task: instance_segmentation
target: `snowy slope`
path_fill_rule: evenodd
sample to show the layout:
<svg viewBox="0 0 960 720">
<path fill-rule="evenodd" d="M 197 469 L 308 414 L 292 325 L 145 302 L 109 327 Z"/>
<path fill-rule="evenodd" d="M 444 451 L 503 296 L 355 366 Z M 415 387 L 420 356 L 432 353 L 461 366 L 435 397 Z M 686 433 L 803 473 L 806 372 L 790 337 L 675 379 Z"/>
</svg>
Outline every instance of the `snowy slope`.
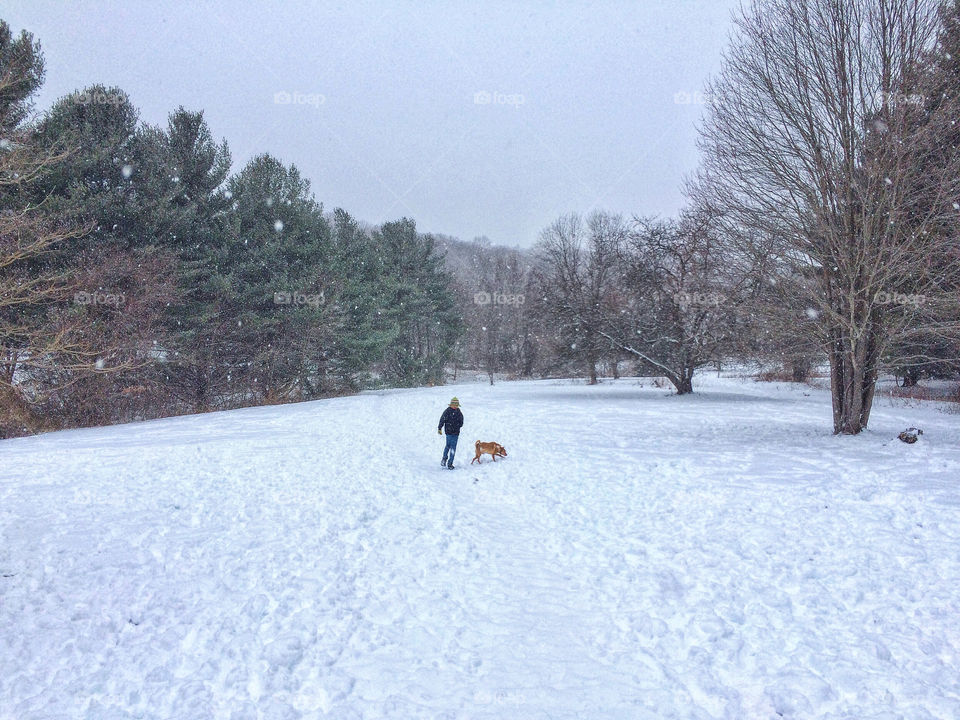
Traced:
<svg viewBox="0 0 960 720">
<path fill-rule="evenodd" d="M 0 442 L 0 718 L 553 718 L 960 718 L 960 418 L 930 406 L 906 409 L 881 400 L 868 433 L 851 439 L 831 436 L 829 396 L 819 390 L 704 377 L 695 396 L 678 397 L 631 379 L 589 386 L 548 381 L 411 390 L 53 434 Z M 455 472 L 439 468 L 442 441 L 434 427 L 448 397 L 458 394 L 466 419 Z M 476 438 L 505 444 L 508 459 L 469 466 Z M 890 439 L 910 424 L 926 432 L 914 447 Z"/>
</svg>

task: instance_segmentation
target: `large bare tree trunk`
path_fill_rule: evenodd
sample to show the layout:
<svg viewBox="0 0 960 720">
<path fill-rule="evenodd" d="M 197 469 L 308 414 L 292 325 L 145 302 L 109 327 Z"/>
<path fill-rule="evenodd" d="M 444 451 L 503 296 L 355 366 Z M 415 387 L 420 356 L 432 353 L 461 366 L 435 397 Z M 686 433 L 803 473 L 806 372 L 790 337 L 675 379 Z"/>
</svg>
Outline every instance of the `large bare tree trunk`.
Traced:
<svg viewBox="0 0 960 720">
<path fill-rule="evenodd" d="M 685 371 L 682 375 L 675 379 L 671 379 L 671 380 L 675 386 L 678 395 L 689 394 L 693 392 L 692 377 L 692 371 L 690 372 Z"/>
<path fill-rule="evenodd" d="M 839 327 L 835 330 L 835 338 L 828 351 L 831 373 L 831 386 L 834 432 L 838 434 L 856 434 L 867 427 L 872 406 L 878 374 L 880 340 L 882 329 L 879 311 L 875 308 L 856 334 Z"/>
<path fill-rule="evenodd" d="M 597 369 L 597 362 L 592 356 L 587 359 L 587 372 L 589 380 L 589 384 L 593 385 L 597 384 L 598 380 Z"/>
</svg>

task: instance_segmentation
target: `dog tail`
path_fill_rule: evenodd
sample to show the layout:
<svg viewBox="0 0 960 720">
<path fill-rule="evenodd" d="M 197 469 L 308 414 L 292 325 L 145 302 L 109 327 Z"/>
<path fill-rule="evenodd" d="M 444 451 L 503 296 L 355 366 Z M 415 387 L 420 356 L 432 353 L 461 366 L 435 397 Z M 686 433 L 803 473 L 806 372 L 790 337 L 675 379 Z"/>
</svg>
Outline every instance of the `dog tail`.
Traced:
<svg viewBox="0 0 960 720">
<path fill-rule="evenodd" d="M 475 448 L 479 448 L 481 441 L 477 440 L 475 443 Z"/>
</svg>

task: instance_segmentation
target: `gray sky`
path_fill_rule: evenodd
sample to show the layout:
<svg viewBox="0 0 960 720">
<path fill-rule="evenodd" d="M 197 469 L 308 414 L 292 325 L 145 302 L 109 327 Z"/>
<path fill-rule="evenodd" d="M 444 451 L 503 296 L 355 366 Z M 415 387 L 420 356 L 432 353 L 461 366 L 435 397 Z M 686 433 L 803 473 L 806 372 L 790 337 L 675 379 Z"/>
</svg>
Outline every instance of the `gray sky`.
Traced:
<svg viewBox="0 0 960 720">
<path fill-rule="evenodd" d="M 47 61 L 47 80 L 37 106 L 44 110 L 58 97 L 96 82 L 123 87 L 148 123 L 165 124 L 167 114 L 179 105 L 203 110 L 215 136 L 228 139 L 237 171 L 252 155 L 267 151 L 300 168 L 327 209 L 342 206 L 361 220 L 376 223 L 406 215 L 416 219 L 421 230 L 456 235 L 466 240 L 482 234 L 501 245 L 532 245 L 541 229 L 562 213 L 602 208 L 625 213 L 673 215 L 682 204 L 681 180 L 696 168 L 695 127 L 703 108 L 694 94 L 718 68 L 737 0 L 635 0 L 631 2 L 411 2 L 347 0 L 340 2 L 118 2 L 61 2 L 53 0 L 6 0 L 0 14 L 15 30 L 28 29 L 41 41 Z"/>
</svg>

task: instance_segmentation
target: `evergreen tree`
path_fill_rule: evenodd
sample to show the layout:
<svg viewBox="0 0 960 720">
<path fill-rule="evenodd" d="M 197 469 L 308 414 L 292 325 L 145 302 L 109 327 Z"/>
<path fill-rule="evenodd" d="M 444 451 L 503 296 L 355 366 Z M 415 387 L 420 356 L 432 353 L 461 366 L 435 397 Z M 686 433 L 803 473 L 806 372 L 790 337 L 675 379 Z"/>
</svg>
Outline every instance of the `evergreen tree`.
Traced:
<svg viewBox="0 0 960 720">
<path fill-rule="evenodd" d="M 373 233 L 373 241 L 379 252 L 380 268 L 380 281 L 377 293 L 380 303 L 376 325 L 384 341 L 382 364 L 384 379 L 400 385 L 415 385 L 427 382 L 442 382 L 446 363 L 452 358 L 456 341 L 462 330 L 462 323 L 450 285 L 451 280 L 442 267 L 443 258 L 437 253 L 434 238 L 417 233 L 413 219 L 404 218 L 398 221 L 386 223 Z"/>
<path fill-rule="evenodd" d="M 45 64 L 39 42 L 35 41 L 32 35 L 23 30 L 15 39 L 9 26 L 5 21 L 0 20 L 0 137 L 9 141 L 10 135 L 21 127 L 27 119 L 32 108 L 32 99 L 37 90 L 42 86 L 45 74 Z"/>
<path fill-rule="evenodd" d="M 222 349 L 223 322 L 218 301 L 219 263 L 230 237 L 228 232 L 231 197 L 225 186 L 231 160 L 226 141 L 216 144 L 201 112 L 190 112 L 181 107 L 169 116 L 167 129 L 157 143 L 176 180 L 168 196 L 164 196 L 169 208 L 163 223 L 162 242 L 177 253 L 179 260 L 178 278 L 179 302 L 171 306 L 167 318 L 170 342 L 166 358 L 165 382 L 195 410 L 209 409 L 220 381 L 217 358 Z"/>
<path fill-rule="evenodd" d="M 233 200 L 228 241 L 217 258 L 217 291 L 227 347 L 219 359 L 234 385 L 234 391 L 265 400 L 304 398 L 323 391 L 332 334 L 338 323 L 335 304 L 327 302 L 325 285 L 330 279 L 330 229 L 320 206 L 310 193 L 309 184 L 294 166 L 287 168 L 270 155 L 259 155 L 227 184 Z"/>
<path fill-rule="evenodd" d="M 338 351 L 337 368 L 339 377 L 350 387 L 357 388 L 369 383 L 371 379 L 370 372 L 382 359 L 387 345 L 393 337 L 388 330 L 381 309 L 387 301 L 381 293 L 381 262 L 372 237 L 345 210 L 337 208 L 333 215 L 334 272 L 339 279 L 340 287 L 338 304 L 343 316 L 343 327 L 338 339 Z"/>
<path fill-rule="evenodd" d="M 914 385 L 925 376 L 946 378 L 955 377 L 960 368 L 960 281 L 957 262 L 960 246 L 957 240 L 957 216 L 954 196 L 944 197 L 943 189 L 937 179 L 960 145 L 960 128 L 955 121 L 960 108 L 960 0 L 943 3 L 940 9 L 940 29 L 936 46 L 916 73 L 914 93 L 898 99 L 911 105 L 915 116 L 914 133 L 924 139 L 927 151 L 921 155 L 925 172 L 917 174 L 916 183 L 922 186 L 913 193 L 917 201 L 908 216 L 919 227 L 927 226 L 922 232 L 938 235 L 943 240 L 933 246 L 937 252 L 928 249 L 922 275 L 917 278 L 904 278 L 903 293 L 917 292 L 925 284 L 938 292 L 925 294 L 919 318 L 912 319 L 902 336 L 888 349 L 884 359 L 902 380 L 904 386 Z"/>
<path fill-rule="evenodd" d="M 86 424 L 107 422 L 129 416 L 125 409 L 131 388 L 142 388 L 156 378 L 157 360 L 167 344 L 162 321 L 167 305 L 175 302 L 174 279 L 177 263 L 175 250 L 163 247 L 163 224 L 176 179 L 169 175 L 159 132 L 139 124 L 139 113 L 122 90 L 95 85 L 60 99 L 38 124 L 37 141 L 51 153 L 63 151 L 65 158 L 32 185 L 35 200 L 48 218 L 86 229 L 67 242 L 62 243 L 43 260 L 49 268 L 69 278 L 75 293 L 96 296 L 100 293 L 117 300 L 112 303 L 69 303 L 60 309 L 61 320 L 79 327 L 85 342 L 94 349 L 89 362 L 97 364 L 93 372 L 62 363 L 41 380 L 48 386 L 62 388 L 50 398 L 66 423 Z"/>
</svg>

